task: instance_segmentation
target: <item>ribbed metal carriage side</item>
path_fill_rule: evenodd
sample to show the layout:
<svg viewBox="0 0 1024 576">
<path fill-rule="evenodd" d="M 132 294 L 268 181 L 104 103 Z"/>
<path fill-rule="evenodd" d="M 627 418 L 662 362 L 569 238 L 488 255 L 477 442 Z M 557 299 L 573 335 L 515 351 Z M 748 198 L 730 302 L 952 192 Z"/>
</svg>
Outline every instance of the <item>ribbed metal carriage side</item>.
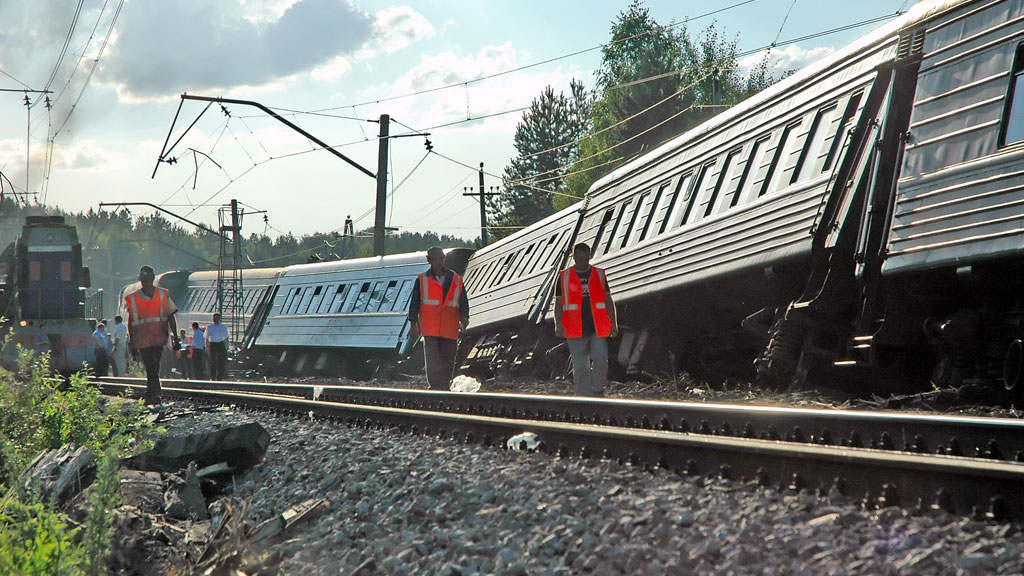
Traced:
<svg viewBox="0 0 1024 576">
<path fill-rule="evenodd" d="M 179 308 L 176 318 L 179 330 L 184 329 L 190 335 L 192 322 L 197 322 L 204 327 L 211 323 L 213 314 L 216 310 L 216 292 L 218 275 L 216 271 L 198 271 L 187 274 L 187 281 L 182 294 L 178 296 L 173 289 L 171 294 Z M 257 306 L 266 292 L 272 288 L 277 278 L 284 269 L 280 267 L 248 269 L 242 271 L 243 303 L 243 334 L 231 334 L 231 342 L 236 343 L 241 341 L 245 332 L 249 329 Z M 165 288 L 164 283 L 159 282 L 163 278 L 158 278 L 157 284 Z"/>
<path fill-rule="evenodd" d="M 1018 143 L 1000 147 L 999 138 L 1014 62 L 1014 55 L 1024 38 L 1024 1 L 974 2 L 931 23 L 925 30 L 923 54 L 907 144 L 887 241 L 883 273 L 892 275 L 942 267 L 959 266 L 990 259 L 1017 258 L 1024 245 L 1024 145 Z"/>
<path fill-rule="evenodd" d="M 327 348 L 347 348 L 397 350 L 407 337 L 408 294 L 417 275 L 427 269 L 426 252 L 415 253 L 314 264 L 290 266 L 279 276 L 276 296 L 262 330 L 254 342 L 257 347 Z M 315 288 L 321 287 L 321 301 L 341 284 L 352 286 L 356 290 L 367 283 L 371 292 L 378 281 L 385 285 L 394 280 L 397 288 L 406 287 L 390 304 L 387 311 L 350 311 L 346 308 L 333 312 L 319 310 L 320 304 L 313 305 Z M 290 306 L 291 298 L 301 298 L 297 306 Z M 356 292 L 346 292 L 345 301 L 349 301 L 347 296 Z"/>
<path fill-rule="evenodd" d="M 835 103 L 841 107 L 855 94 L 861 94 L 851 124 L 859 121 L 878 66 L 894 59 L 898 37 L 894 29 L 879 31 L 870 38 L 835 54 L 827 62 L 806 74 L 783 81 L 765 93 L 755 97 L 686 134 L 624 168 L 615 181 L 599 182 L 591 192 L 591 202 L 580 240 L 593 243 L 599 233 L 601 220 L 607 211 L 654 189 L 666 180 L 674 188 L 682 176 L 696 172 L 713 160 L 716 164 L 709 176 L 717 179 L 726 154 L 738 150 L 743 162 L 759 162 L 752 152 L 755 141 L 766 137 L 769 154 L 777 144 L 782 130 L 791 125 L 797 139 L 794 151 L 802 151 L 817 110 Z M 674 222 L 662 233 L 650 234 L 641 241 L 606 253 L 603 249 L 609 231 L 604 230 L 594 263 L 606 267 L 617 301 L 624 302 L 743 272 L 764 270 L 781 263 L 810 257 L 813 228 L 825 195 L 830 193 L 830 173 L 826 172 L 785 185 L 779 190 L 740 203 L 728 209 L 676 227 Z M 678 220 L 682 190 L 668 218 Z M 833 166 L 851 151 L 840 146 Z"/>
</svg>

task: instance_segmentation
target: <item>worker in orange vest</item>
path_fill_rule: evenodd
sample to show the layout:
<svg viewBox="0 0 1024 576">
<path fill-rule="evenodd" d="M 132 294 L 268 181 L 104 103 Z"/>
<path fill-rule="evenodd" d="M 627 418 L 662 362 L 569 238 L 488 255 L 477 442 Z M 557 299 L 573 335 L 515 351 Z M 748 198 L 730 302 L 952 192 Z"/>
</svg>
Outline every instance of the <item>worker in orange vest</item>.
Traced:
<svg viewBox="0 0 1024 576">
<path fill-rule="evenodd" d="M 575 395 L 580 396 L 601 396 L 607 380 L 608 362 L 607 338 L 616 336 L 618 332 L 617 315 L 604 270 L 590 265 L 591 248 L 586 243 L 578 243 L 573 248 L 574 265 L 560 272 L 556 289 L 555 314 L 555 336 L 566 338 L 572 361 Z"/>
<path fill-rule="evenodd" d="M 413 288 L 408 317 L 411 327 L 410 335 L 414 340 L 422 333 L 426 373 L 430 390 L 449 390 L 454 371 L 458 339 L 461 331 L 467 328 L 469 317 L 469 303 L 463 287 L 462 277 L 444 266 L 445 254 L 441 247 L 431 247 L 426 254 L 430 268 L 419 275 Z"/>
<path fill-rule="evenodd" d="M 147 265 L 141 267 L 139 274 L 141 288 L 125 296 L 125 308 L 128 313 L 128 327 L 131 349 L 137 350 L 145 367 L 147 376 L 146 404 L 158 409 L 162 408 L 161 387 L 159 375 L 161 358 L 170 333 L 175 351 L 181 347 L 174 315 L 177 309 L 167 290 L 154 286 L 155 274 L 153 268 Z"/>
</svg>

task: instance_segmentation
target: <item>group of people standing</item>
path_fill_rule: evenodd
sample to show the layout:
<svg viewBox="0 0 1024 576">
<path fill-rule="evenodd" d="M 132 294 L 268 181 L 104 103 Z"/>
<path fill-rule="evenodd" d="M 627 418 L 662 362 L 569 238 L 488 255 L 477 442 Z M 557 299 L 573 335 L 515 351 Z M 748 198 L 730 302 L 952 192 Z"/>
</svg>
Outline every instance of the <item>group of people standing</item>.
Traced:
<svg viewBox="0 0 1024 576">
<path fill-rule="evenodd" d="M 220 314 L 214 313 L 213 322 L 204 328 L 197 322 L 193 322 L 191 326 L 192 332 L 190 336 L 183 328 L 179 335 L 180 347 L 177 351 L 180 369 L 183 377 L 187 379 L 205 380 L 207 373 L 207 364 L 209 364 L 210 380 L 224 380 L 227 375 L 227 355 L 230 332 L 226 325 L 222 324 Z"/>
<path fill-rule="evenodd" d="M 92 335 L 96 363 L 94 368 L 97 376 L 106 376 L 111 370 L 114 376 L 127 376 L 128 356 L 128 327 L 124 323 L 122 317 L 119 315 L 114 317 L 114 328 L 112 332 L 106 332 L 106 320 L 99 321 Z"/>
</svg>

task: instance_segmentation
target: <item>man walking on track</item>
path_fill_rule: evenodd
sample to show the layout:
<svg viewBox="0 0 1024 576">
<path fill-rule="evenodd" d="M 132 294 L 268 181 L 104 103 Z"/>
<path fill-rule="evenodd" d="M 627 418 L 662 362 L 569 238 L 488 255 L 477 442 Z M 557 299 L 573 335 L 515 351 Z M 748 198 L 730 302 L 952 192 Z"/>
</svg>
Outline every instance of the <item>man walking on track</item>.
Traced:
<svg viewBox="0 0 1024 576">
<path fill-rule="evenodd" d="M 125 296 L 125 308 L 128 312 L 128 329 L 131 346 L 138 351 L 146 370 L 147 377 L 146 404 L 156 407 L 161 405 L 160 363 L 162 355 L 170 334 L 176 350 L 181 348 L 177 333 L 177 327 L 174 315 L 177 309 L 167 290 L 154 286 L 155 276 L 153 268 L 147 265 L 141 267 L 139 274 L 141 288 Z"/>
<path fill-rule="evenodd" d="M 589 264 L 591 252 L 589 245 L 581 243 L 574 246 L 573 253 L 574 265 L 560 272 L 556 289 L 555 314 L 555 336 L 566 338 L 572 361 L 575 396 L 601 396 L 607 379 L 608 361 L 607 338 L 616 336 L 618 332 L 617 316 L 604 270 Z"/>
<path fill-rule="evenodd" d="M 409 311 L 412 339 L 423 335 L 424 360 L 429 387 L 433 390 L 449 390 L 454 371 L 459 334 L 466 329 L 469 319 L 469 303 L 463 287 L 462 277 L 444 266 L 445 254 L 441 247 L 431 247 L 426 254 L 430 268 L 419 275 L 413 288 Z"/>
</svg>

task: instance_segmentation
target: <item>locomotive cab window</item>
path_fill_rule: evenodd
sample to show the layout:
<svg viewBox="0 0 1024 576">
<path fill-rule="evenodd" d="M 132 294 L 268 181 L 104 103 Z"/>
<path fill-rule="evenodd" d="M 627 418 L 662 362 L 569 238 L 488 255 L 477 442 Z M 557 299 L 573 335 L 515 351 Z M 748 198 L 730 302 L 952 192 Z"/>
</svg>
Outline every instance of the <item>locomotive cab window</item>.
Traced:
<svg viewBox="0 0 1024 576">
<path fill-rule="evenodd" d="M 1010 86 L 1006 101 L 1003 123 L 1002 146 L 1024 141 L 1024 44 L 1019 44 L 1015 55 Z"/>
</svg>

